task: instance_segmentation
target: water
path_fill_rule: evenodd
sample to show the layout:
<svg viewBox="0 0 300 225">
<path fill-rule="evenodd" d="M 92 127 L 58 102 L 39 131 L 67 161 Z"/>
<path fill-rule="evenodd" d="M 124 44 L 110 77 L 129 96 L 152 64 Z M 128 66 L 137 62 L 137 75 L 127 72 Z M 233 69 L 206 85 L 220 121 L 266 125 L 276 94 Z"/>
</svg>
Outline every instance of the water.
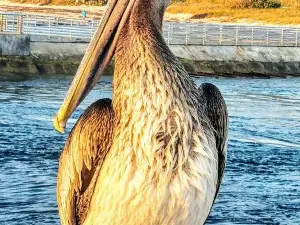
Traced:
<svg viewBox="0 0 300 225">
<path fill-rule="evenodd" d="M 225 97 L 228 106 L 230 118 L 230 130 L 229 151 L 226 175 L 217 202 L 213 208 L 213 212 L 207 224 L 300 224 L 300 84 L 300 79 L 295 78 L 262 80 L 254 79 L 196 78 L 197 84 L 207 81 L 216 84 L 221 90 Z M 0 224 L 18 225 L 27 224 L 59 224 L 55 193 L 57 166 L 57 159 L 68 134 L 63 135 L 57 134 L 52 127 L 52 118 L 62 101 L 73 77 L 59 76 L 53 76 L 41 78 L 33 77 L 14 77 L 2 75 L 0 82 L 0 211 Z M 91 103 L 97 99 L 111 96 L 111 77 L 105 77 L 79 108 L 72 118 L 76 118 Z M 70 130 L 76 119 L 72 119 L 68 125 Z"/>
</svg>

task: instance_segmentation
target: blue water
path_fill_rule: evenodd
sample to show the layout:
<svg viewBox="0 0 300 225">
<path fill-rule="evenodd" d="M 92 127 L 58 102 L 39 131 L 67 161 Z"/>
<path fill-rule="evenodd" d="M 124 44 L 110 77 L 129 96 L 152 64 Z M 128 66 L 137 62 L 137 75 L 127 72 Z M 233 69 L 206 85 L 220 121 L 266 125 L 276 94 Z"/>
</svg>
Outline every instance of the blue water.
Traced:
<svg viewBox="0 0 300 225">
<path fill-rule="evenodd" d="M 196 78 L 197 84 L 207 81 L 214 83 L 220 88 L 225 97 L 228 106 L 230 118 L 230 134 L 228 160 L 226 173 L 219 196 L 207 224 L 300 224 L 300 79 L 295 78 L 281 79 L 256 79 Z M 27 224 L 59 224 L 55 193 L 57 166 L 57 160 L 68 134 L 63 135 L 57 134 L 52 127 L 52 118 L 61 104 L 72 77 L 60 76 L 52 76 L 41 78 L 26 76 L 20 77 L 2 76 L 0 84 L 0 224 L 18 225 Z M 105 77 L 79 108 L 72 118 L 76 118 L 91 103 L 99 98 L 110 97 L 112 86 L 110 77 Z M 76 119 L 72 119 L 68 125 L 70 130 Z"/>
</svg>

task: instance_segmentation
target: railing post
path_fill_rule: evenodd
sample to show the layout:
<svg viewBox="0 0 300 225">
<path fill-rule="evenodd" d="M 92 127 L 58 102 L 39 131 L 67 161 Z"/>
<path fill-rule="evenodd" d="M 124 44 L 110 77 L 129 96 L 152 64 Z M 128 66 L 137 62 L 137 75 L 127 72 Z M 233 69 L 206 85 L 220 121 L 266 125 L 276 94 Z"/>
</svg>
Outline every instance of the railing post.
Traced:
<svg viewBox="0 0 300 225">
<path fill-rule="evenodd" d="M 60 33 L 59 32 L 58 26 L 59 22 L 57 17 L 55 17 L 56 23 L 56 34 Z"/>
<path fill-rule="evenodd" d="M 219 36 L 219 44 L 222 45 L 223 29 L 223 27 L 224 26 L 220 25 L 220 28 L 219 33 L 220 31 Z"/>
<path fill-rule="evenodd" d="M 23 26 L 23 15 L 19 15 L 18 18 L 18 23 L 17 21 L 18 27 L 18 33 L 21 34 L 22 34 Z"/>
<path fill-rule="evenodd" d="M 267 27 L 267 46 L 269 46 L 269 29 Z"/>
<path fill-rule="evenodd" d="M 254 26 L 252 26 L 252 33 L 251 37 L 252 35 L 251 40 L 251 46 L 253 46 L 254 42 Z"/>
<path fill-rule="evenodd" d="M 5 15 L 1 14 L 0 27 L 0 31 L 1 33 L 4 29 L 3 28 L 4 16 Z"/>
<path fill-rule="evenodd" d="M 185 24 L 185 26 L 186 30 L 185 28 L 186 33 L 185 44 L 188 45 L 189 38 L 188 34 L 189 36 L 188 24 Z"/>
<path fill-rule="evenodd" d="M 234 39 L 236 39 L 235 43 L 236 41 L 235 45 L 238 46 L 239 36 L 238 38 L 239 34 L 239 26 L 236 26 L 236 38 Z"/>
<path fill-rule="evenodd" d="M 71 19 L 70 26 L 70 31 L 69 36 L 71 42 L 72 39 L 72 33 L 73 23 L 73 19 Z"/>
<path fill-rule="evenodd" d="M 285 45 L 284 44 L 284 28 L 282 28 L 281 35 L 281 46 Z"/>
<path fill-rule="evenodd" d="M 95 20 L 92 20 L 92 24 L 91 27 L 92 27 L 90 35 L 90 39 L 94 38 L 93 37 L 94 31 L 94 23 L 93 25 L 94 21 Z"/>
<path fill-rule="evenodd" d="M 207 29 L 207 25 L 205 24 L 203 28 L 203 46 L 205 46 L 206 41 Z"/>
<path fill-rule="evenodd" d="M 167 37 L 167 44 L 170 45 L 170 35 L 171 29 L 171 25 L 169 22 L 168 26 Z"/>
<path fill-rule="evenodd" d="M 50 39 L 51 33 L 51 19 L 49 16 L 48 21 L 48 36 Z"/>
<path fill-rule="evenodd" d="M 298 47 L 298 39 L 299 29 L 297 29 L 296 35 L 296 39 L 295 44 L 296 42 L 296 47 Z"/>
<path fill-rule="evenodd" d="M 27 23 L 25 22 L 24 21 L 24 26 L 25 24 L 28 25 L 24 27 L 26 27 L 26 32 L 24 28 L 24 31 L 27 35 L 29 32 L 28 33 L 29 21 L 29 17 L 30 16 L 26 15 L 26 19 Z"/>
<path fill-rule="evenodd" d="M 170 25 L 169 36 L 169 45 L 173 44 L 172 43 L 173 33 L 173 24 L 171 21 Z"/>
<path fill-rule="evenodd" d="M 4 18 L 4 32 L 8 27 L 8 17 L 7 14 Z"/>
</svg>

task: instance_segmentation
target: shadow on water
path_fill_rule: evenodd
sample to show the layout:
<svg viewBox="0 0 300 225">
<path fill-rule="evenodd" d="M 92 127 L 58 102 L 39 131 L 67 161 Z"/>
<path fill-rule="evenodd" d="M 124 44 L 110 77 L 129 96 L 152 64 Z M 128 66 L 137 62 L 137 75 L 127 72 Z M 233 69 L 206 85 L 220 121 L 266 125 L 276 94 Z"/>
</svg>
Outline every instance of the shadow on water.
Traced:
<svg viewBox="0 0 300 225">
<path fill-rule="evenodd" d="M 226 175 L 218 198 L 207 224 L 300 224 L 300 171 L 299 167 L 300 157 L 300 79 L 295 78 L 262 80 L 258 79 L 250 79 L 206 78 L 194 78 L 199 86 L 202 82 L 212 82 L 220 88 L 225 97 L 228 106 L 230 117 L 230 135 L 228 161 Z M 57 164 L 58 158 L 67 136 L 58 134 L 52 128 L 52 118 L 59 107 L 72 80 L 72 76 L 59 75 L 51 76 L 41 76 L 1 74 L 0 83 L 0 127 L 1 131 L 0 140 L 0 224 L 18 225 L 23 224 L 59 224 L 55 195 Z M 111 77 L 104 77 L 102 80 L 78 109 L 68 125 L 69 131 L 78 117 L 87 106 L 99 98 L 111 97 L 112 87 Z"/>
</svg>

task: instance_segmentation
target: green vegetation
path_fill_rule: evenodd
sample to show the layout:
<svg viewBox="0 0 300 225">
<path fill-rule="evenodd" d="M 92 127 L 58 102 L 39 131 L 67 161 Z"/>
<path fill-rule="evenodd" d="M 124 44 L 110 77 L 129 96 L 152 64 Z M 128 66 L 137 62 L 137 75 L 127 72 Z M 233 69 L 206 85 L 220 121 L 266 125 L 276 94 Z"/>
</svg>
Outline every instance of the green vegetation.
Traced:
<svg viewBox="0 0 300 225">
<path fill-rule="evenodd" d="M 281 2 L 270 0 L 240 0 L 242 1 L 237 1 L 237 7 L 240 8 L 280 8 L 281 6 Z"/>
</svg>

